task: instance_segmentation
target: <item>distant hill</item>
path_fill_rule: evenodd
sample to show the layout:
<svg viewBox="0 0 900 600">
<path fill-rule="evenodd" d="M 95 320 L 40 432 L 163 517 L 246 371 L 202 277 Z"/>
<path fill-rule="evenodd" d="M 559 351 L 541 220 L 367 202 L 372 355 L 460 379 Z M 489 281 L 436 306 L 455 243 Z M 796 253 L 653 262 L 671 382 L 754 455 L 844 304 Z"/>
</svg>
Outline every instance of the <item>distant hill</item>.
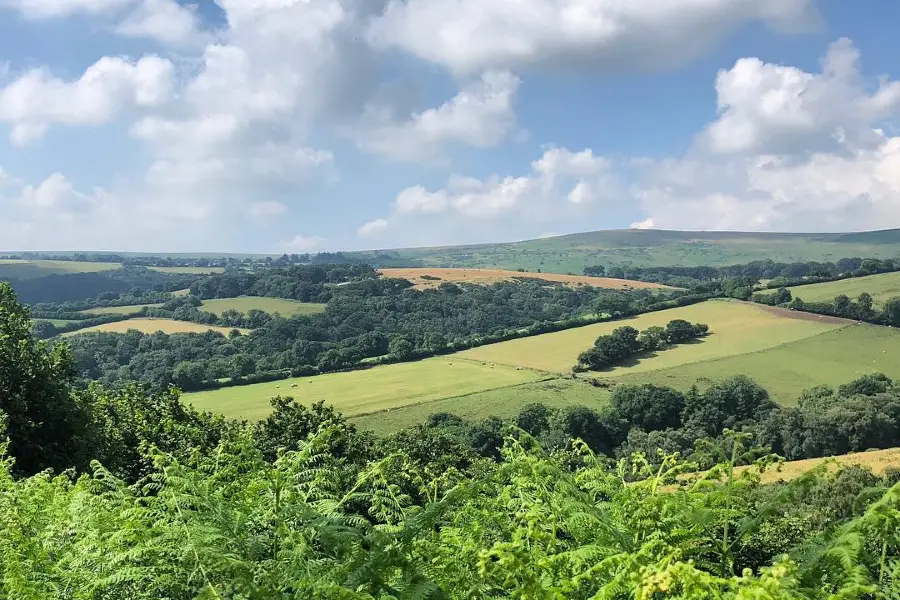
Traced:
<svg viewBox="0 0 900 600">
<path fill-rule="evenodd" d="M 900 228 L 878 231 L 851 233 L 793 233 L 707 232 L 658 230 L 609 230 L 581 233 L 519 242 L 445 247 L 417 248 L 348 253 L 382 267 L 489 267 L 580 274 L 587 265 L 684 266 L 717 266 L 769 259 L 783 262 L 806 261 L 832 261 L 847 257 L 866 257 L 889 258 L 900 257 Z"/>
</svg>

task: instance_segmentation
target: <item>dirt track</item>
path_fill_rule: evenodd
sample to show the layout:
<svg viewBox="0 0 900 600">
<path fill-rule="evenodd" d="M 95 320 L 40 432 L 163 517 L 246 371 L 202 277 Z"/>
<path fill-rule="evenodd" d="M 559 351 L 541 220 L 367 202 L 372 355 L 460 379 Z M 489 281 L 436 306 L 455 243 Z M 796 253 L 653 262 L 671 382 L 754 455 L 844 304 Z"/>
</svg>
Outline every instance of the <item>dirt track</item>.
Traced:
<svg viewBox="0 0 900 600">
<path fill-rule="evenodd" d="M 587 285 L 595 287 L 616 289 L 637 288 L 660 289 L 674 289 L 664 285 L 630 280 L 549 273 L 538 273 L 488 269 L 450 268 L 386 268 L 379 271 L 386 277 L 408 279 L 419 289 L 435 288 L 444 282 L 486 284 L 502 281 L 508 281 L 518 278 L 534 278 L 576 286 Z M 436 280 L 422 279 L 422 275 L 440 278 Z"/>
</svg>

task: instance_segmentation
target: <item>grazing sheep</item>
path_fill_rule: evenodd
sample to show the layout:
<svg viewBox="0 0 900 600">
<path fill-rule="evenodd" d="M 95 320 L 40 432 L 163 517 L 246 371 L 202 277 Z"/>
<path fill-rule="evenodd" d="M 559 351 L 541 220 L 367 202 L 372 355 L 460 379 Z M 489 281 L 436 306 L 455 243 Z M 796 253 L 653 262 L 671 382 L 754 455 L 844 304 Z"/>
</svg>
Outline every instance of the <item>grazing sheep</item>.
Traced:
<svg viewBox="0 0 900 600">
<path fill-rule="evenodd" d="M 291 384 L 291 388 L 296 388 L 297 386 L 297 384 L 295 383 L 293 384 Z"/>
</svg>

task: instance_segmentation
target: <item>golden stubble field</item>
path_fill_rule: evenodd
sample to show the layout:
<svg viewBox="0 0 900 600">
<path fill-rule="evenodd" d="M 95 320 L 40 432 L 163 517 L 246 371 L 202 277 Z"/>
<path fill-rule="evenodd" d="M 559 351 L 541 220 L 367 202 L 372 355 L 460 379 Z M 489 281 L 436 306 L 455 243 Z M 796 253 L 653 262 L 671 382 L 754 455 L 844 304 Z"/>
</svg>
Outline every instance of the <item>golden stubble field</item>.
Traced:
<svg viewBox="0 0 900 600">
<path fill-rule="evenodd" d="M 436 288 L 444 282 L 482 284 L 489 284 L 501 281 L 510 281 L 516 278 L 536 278 L 551 282 L 563 283 L 574 286 L 585 285 L 602 288 L 617 289 L 642 288 L 651 289 L 673 289 L 666 285 L 630 280 L 549 273 L 524 272 L 493 269 L 457 268 L 387 268 L 378 270 L 384 277 L 408 279 L 418 289 Z M 423 276 L 440 278 L 438 280 L 424 279 Z"/>
</svg>

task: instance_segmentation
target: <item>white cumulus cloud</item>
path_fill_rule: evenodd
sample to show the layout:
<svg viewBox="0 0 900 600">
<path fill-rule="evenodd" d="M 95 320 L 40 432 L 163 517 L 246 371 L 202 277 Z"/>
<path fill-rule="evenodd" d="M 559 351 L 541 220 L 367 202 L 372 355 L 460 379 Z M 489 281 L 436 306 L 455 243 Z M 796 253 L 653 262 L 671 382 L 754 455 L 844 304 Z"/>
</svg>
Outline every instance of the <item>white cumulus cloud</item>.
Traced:
<svg viewBox="0 0 900 600">
<path fill-rule="evenodd" d="M 504 176 L 496 175 L 483 179 L 455 175 L 449 178 L 446 188 L 430 191 L 421 186 L 412 186 L 401 191 L 394 201 L 394 211 L 398 214 L 436 214 L 450 212 L 477 219 L 507 218 L 515 214 L 544 214 L 561 210 L 566 203 L 573 205 L 585 205 L 611 196 L 618 185 L 611 173 L 609 160 L 594 155 L 590 149 L 574 152 L 561 148 L 548 148 L 540 158 L 532 162 L 530 173 L 523 176 Z"/>
<path fill-rule="evenodd" d="M 31 19 L 63 18 L 78 14 L 96 15 L 114 12 L 132 4 L 134 0 L 0 0 L 0 8 L 6 8 L 18 10 L 25 17 Z"/>
<path fill-rule="evenodd" d="M 389 224 L 387 220 L 382 218 L 378 218 L 362 225 L 358 230 L 358 235 L 362 237 L 376 235 L 383 232 L 388 228 Z"/>
<path fill-rule="evenodd" d="M 39 139 L 50 125 L 88 126 L 106 123 L 118 117 L 123 111 L 136 108 L 149 109 L 160 105 L 169 99 L 172 91 L 174 71 L 173 65 L 169 60 L 155 56 L 148 56 L 135 61 L 114 57 L 104 57 L 89 67 L 78 80 L 68 81 L 56 77 L 44 69 L 32 69 L 0 88 L 0 121 L 13 124 L 11 137 L 14 143 L 22 144 Z"/>
<path fill-rule="evenodd" d="M 869 92 L 859 70 L 860 54 L 849 39 L 842 39 L 832 44 L 823 60 L 821 73 L 808 73 L 795 67 L 766 63 L 757 58 L 741 58 L 733 67 L 718 74 L 716 86 L 720 116 L 704 132 L 704 140 L 712 151 L 720 153 L 792 151 L 807 148 L 819 149 L 849 143 L 864 143 L 873 139 L 872 126 L 885 118 L 897 115 L 900 110 L 900 82 L 882 80 L 873 92 Z"/>
<path fill-rule="evenodd" d="M 365 151 L 403 162 L 429 162 L 441 157 L 447 145 L 457 144 L 481 148 L 493 147 L 503 141 L 515 127 L 515 98 L 521 80 L 510 72 L 485 72 L 477 81 L 467 84 L 450 100 L 438 107 L 416 113 L 399 121 L 383 107 L 369 106 L 362 124 L 355 134 L 359 147 Z"/>
<path fill-rule="evenodd" d="M 175 0 L 143 0 L 116 25 L 115 31 L 122 36 L 153 39 L 163 44 L 174 46 L 183 46 L 194 43 L 199 43 L 203 40 L 198 16 L 193 8 L 180 4 Z"/>
<path fill-rule="evenodd" d="M 428 61 L 446 66 L 459 75 L 495 68 L 553 67 L 611 70 L 681 64 L 707 50 L 731 31 L 748 22 L 760 21 L 781 29 L 809 28 L 819 22 L 811 0 L 629 0 L 494 0 L 391 0 L 383 14 L 369 27 L 368 38 L 376 48 L 404 50 Z"/>
<path fill-rule="evenodd" d="M 659 160 L 640 161 L 631 193 L 655 227 L 671 229 L 773 230 L 788 231 L 838 231 L 895 227 L 900 221 L 900 138 L 885 133 L 877 125 L 900 111 L 900 84 L 883 78 L 871 92 L 864 84 L 865 78 L 860 71 L 860 54 L 848 39 L 840 39 L 829 47 L 820 73 L 809 73 L 795 67 L 765 63 L 757 58 L 740 58 L 732 69 L 719 73 L 716 86 L 721 114 L 699 137 L 697 146 L 683 156 Z"/>
</svg>

